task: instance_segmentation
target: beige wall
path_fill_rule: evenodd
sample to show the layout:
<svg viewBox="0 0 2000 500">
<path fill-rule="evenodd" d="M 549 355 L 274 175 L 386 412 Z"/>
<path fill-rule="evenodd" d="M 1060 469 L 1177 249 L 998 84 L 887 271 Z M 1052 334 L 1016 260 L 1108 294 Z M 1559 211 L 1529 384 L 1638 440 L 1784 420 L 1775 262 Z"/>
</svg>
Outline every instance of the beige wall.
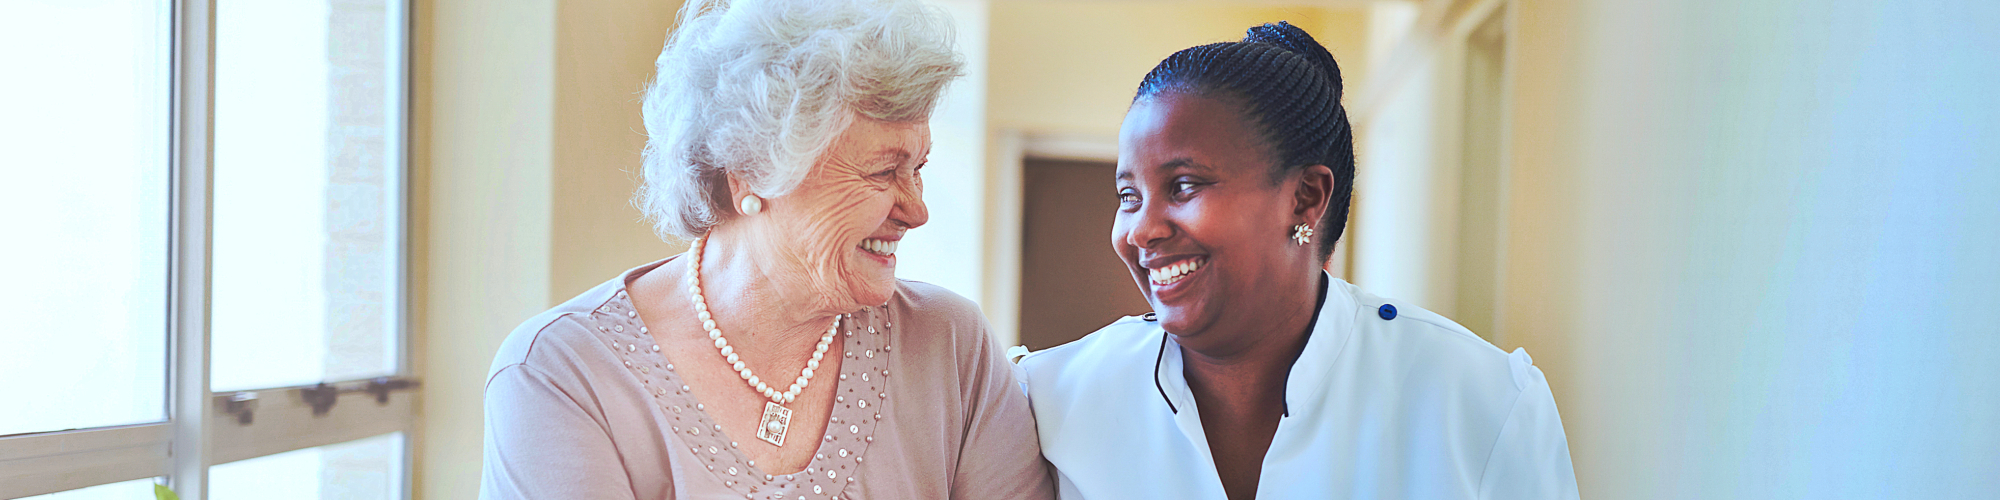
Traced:
<svg viewBox="0 0 2000 500">
<path fill-rule="evenodd" d="M 652 80 L 655 62 L 682 2 L 667 0 L 566 1 L 558 4 L 556 40 L 555 110 L 550 299 L 560 301 L 600 284 L 626 269 L 684 251 L 685 243 L 665 243 L 655 235 L 629 200 L 639 183 L 640 154 L 647 140 L 639 106 L 643 89 Z"/>
<path fill-rule="evenodd" d="M 1573 322 L 1579 292 L 1574 280 L 1580 235 L 1575 231 L 1577 216 L 1578 167 L 1575 132 L 1582 126 L 1576 116 L 1573 95 L 1578 91 L 1575 71 L 1570 67 L 1580 50 L 1576 2 L 1569 0 L 1540 0 L 1513 3 L 1511 12 L 1510 109 L 1508 152 L 1504 242 L 1497 322 L 1506 334 L 1506 347 L 1524 346 L 1537 356 L 1537 365 L 1546 373 L 1559 402 L 1571 400 L 1579 376 L 1572 362 L 1578 354 L 1566 340 L 1578 333 Z"/>
<path fill-rule="evenodd" d="M 477 494 L 481 447 L 481 397 L 486 370 L 501 339 L 519 322 L 548 306 L 550 186 L 554 113 L 553 0 L 494 3 L 471 0 L 428 0 L 415 3 L 412 101 L 414 106 L 412 263 L 414 307 L 412 340 L 416 369 L 424 384 L 419 433 L 415 442 L 414 490 L 420 498 L 474 498 Z"/>
<path fill-rule="evenodd" d="M 499 342 L 521 321 L 630 267 L 679 251 L 655 238 L 629 203 L 643 134 L 637 101 L 679 3 L 634 0 L 610 2 L 418 0 L 414 6 L 411 247 L 413 358 L 425 386 L 412 476 L 418 499 L 476 498 L 481 465 L 484 377 Z"/>
<path fill-rule="evenodd" d="M 1329 9 L 1302 2 L 1300 6 L 1283 6 L 1122 1 L 1084 2 L 1001 1 L 992 3 L 988 87 L 988 122 L 993 129 L 1114 139 L 1139 81 L 1159 61 L 1179 50 L 1202 44 L 1240 39 L 1248 27 L 1284 20 L 1304 28 L 1329 49 L 1341 65 L 1346 82 L 1363 81 L 1367 12 L 1360 9 Z"/>
</svg>

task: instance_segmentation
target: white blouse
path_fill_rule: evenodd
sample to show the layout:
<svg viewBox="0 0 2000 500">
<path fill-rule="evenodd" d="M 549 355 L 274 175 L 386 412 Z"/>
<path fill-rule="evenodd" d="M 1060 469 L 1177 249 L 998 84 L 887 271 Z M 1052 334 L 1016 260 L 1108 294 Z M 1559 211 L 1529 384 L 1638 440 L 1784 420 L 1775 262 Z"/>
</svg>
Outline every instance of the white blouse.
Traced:
<svg viewBox="0 0 2000 500">
<path fill-rule="evenodd" d="M 1327 294 L 1307 344 L 1287 378 L 1286 411 L 1264 460 L 1257 498 L 1388 498 L 1573 499 L 1579 496 L 1564 433 L 1548 383 L 1522 348 L 1507 354 L 1452 321 L 1415 306 L 1384 300 L 1329 276 Z M 1194 400 L 1183 374 L 1180 349 L 1157 323 L 1127 316 L 1080 340 L 1027 355 L 1022 361 L 1044 455 L 1057 470 L 1061 499 L 1225 498 Z"/>
</svg>

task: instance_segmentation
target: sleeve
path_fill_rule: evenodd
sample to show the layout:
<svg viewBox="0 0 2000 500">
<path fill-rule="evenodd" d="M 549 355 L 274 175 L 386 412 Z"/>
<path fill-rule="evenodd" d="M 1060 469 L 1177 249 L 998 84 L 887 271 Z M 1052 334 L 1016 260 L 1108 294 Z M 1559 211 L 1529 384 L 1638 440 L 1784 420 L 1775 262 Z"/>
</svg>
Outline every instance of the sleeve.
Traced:
<svg viewBox="0 0 2000 500">
<path fill-rule="evenodd" d="M 1041 455 L 1036 427 L 1026 394 L 1016 374 L 1015 365 L 1004 358 L 994 342 L 982 317 L 974 314 L 976 339 L 968 343 L 968 352 L 958 358 L 967 364 L 966 422 L 963 441 L 951 486 L 951 498 L 959 499 L 1054 499 L 1055 493 L 1050 467 Z"/>
<path fill-rule="evenodd" d="M 484 500 L 543 499 L 634 499 L 633 489 L 616 449 L 603 426 L 544 373 L 517 363 L 494 372 L 485 390 L 485 422 L 483 464 L 480 498 Z"/>
<path fill-rule="evenodd" d="M 1566 438 L 1552 394 L 1540 370 L 1524 362 L 1525 353 L 1518 353 L 1516 368 L 1523 376 L 1518 378 L 1524 386 L 1515 403 L 1487 461 L 1481 480 L 1479 499 L 1578 499 L 1579 494 Z"/>
</svg>

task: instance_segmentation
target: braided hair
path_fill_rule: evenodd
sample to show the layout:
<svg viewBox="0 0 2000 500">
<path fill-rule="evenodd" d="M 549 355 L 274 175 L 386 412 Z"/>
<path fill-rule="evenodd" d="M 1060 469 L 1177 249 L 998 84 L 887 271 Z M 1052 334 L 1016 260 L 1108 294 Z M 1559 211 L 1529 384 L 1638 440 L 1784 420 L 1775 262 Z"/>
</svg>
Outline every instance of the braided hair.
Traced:
<svg viewBox="0 0 2000 500">
<path fill-rule="evenodd" d="M 1290 173 L 1312 165 L 1325 165 L 1333 172 L 1335 184 L 1329 209 L 1315 226 L 1330 237 L 1319 240 L 1316 250 L 1321 261 L 1329 257 L 1334 243 L 1342 234 L 1349 212 L 1355 168 L 1352 131 L 1340 99 L 1343 93 L 1340 70 L 1330 53 L 1303 30 L 1283 21 L 1249 28 L 1242 41 L 1216 43 L 1184 49 L 1163 60 L 1146 75 L 1139 86 L 1134 103 L 1166 93 L 1220 98 L 1237 104 L 1265 142 L 1277 163 L 1272 166 L 1272 182 L 1277 182 Z"/>
</svg>

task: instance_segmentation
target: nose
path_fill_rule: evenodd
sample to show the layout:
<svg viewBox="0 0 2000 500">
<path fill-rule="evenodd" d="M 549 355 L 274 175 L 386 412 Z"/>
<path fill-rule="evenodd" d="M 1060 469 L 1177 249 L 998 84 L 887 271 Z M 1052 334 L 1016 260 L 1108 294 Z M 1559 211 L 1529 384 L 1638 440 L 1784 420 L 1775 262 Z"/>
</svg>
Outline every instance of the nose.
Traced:
<svg viewBox="0 0 2000 500">
<path fill-rule="evenodd" d="M 922 184 L 920 178 L 913 176 L 910 181 L 901 183 L 895 190 L 896 194 L 895 204 L 889 217 L 907 229 L 915 228 L 923 225 L 928 222 L 928 210 L 922 196 Z"/>
<path fill-rule="evenodd" d="M 1173 236 L 1175 230 L 1171 221 L 1167 217 L 1161 204 L 1145 203 L 1141 208 L 1125 219 L 1124 243 L 1140 248 L 1154 248 L 1159 243 Z"/>
</svg>

